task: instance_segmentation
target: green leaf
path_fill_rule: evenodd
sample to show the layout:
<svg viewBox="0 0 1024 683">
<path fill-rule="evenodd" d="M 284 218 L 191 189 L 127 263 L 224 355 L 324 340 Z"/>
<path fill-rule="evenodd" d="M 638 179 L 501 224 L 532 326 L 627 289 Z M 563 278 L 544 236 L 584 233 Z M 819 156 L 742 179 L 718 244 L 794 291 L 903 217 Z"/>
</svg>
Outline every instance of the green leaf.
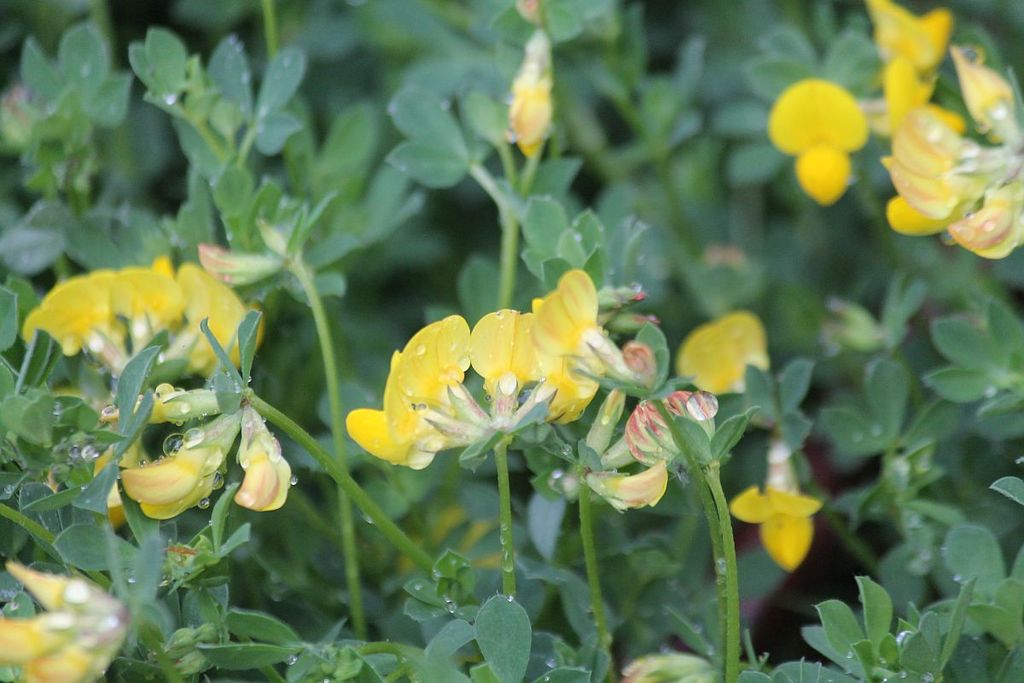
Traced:
<svg viewBox="0 0 1024 683">
<path fill-rule="evenodd" d="M 213 83 L 225 98 L 237 104 L 244 116 L 248 118 L 252 116 L 252 75 L 249 61 L 242 42 L 232 35 L 222 40 L 210 58 L 208 73 Z"/>
<path fill-rule="evenodd" d="M 865 636 L 850 607 L 838 600 L 828 600 L 816 606 L 829 645 L 840 655 L 851 652 L 855 643 L 865 640 Z"/>
<path fill-rule="evenodd" d="M 664 384 L 668 377 L 671 369 L 671 356 L 665 336 L 659 327 L 647 321 L 635 336 L 636 341 L 647 346 L 653 353 L 657 368 L 657 373 L 653 386 L 658 387 Z"/>
<path fill-rule="evenodd" d="M 306 55 L 301 51 L 294 48 L 285 48 L 279 52 L 269 64 L 262 83 L 258 98 L 257 118 L 261 119 L 281 109 L 292 97 L 300 85 L 305 72 L 306 64 Z"/>
<path fill-rule="evenodd" d="M 459 160 L 468 165 L 469 156 L 467 146 L 461 130 L 450 111 L 450 107 L 431 92 L 417 87 L 411 86 L 403 89 L 396 94 L 388 106 L 388 112 L 397 127 L 411 140 L 448 153 L 451 158 Z"/>
<path fill-rule="evenodd" d="M 880 428 L 879 438 L 890 440 L 898 436 L 905 416 L 910 387 L 910 378 L 906 370 L 901 364 L 888 360 L 879 360 L 869 367 L 865 383 L 865 391 L 869 409 L 876 422 L 870 427 L 875 433 Z"/>
<path fill-rule="evenodd" d="M 747 63 L 744 72 L 748 84 L 752 91 L 760 97 L 769 101 L 774 101 L 786 88 L 800 80 L 814 76 L 813 67 L 809 64 L 790 57 L 770 56 L 766 55 L 754 58 Z"/>
<path fill-rule="evenodd" d="M 731 187 L 740 187 L 763 184 L 772 179 L 786 163 L 787 158 L 768 142 L 750 142 L 732 148 L 727 159 L 726 168 L 726 176 Z"/>
<path fill-rule="evenodd" d="M 248 312 L 239 326 L 237 333 L 242 380 L 244 385 L 248 384 L 251 373 L 262 313 L 254 310 Z"/>
<path fill-rule="evenodd" d="M 860 30 L 847 29 L 831 45 L 825 58 L 822 74 L 825 78 L 839 84 L 851 92 L 862 92 L 872 88 L 879 71 L 879 63 L 878 50 L 873 41 Z"/>
<path fill-rule="evenodd" d="M 19 372 L 15 389 L 17 393 L 27 387 L 38 386 L 48 378 L 61 354 L 60 347 L 48 334 L 41 330 L 36 330 L 26 349 Z"/>
<path fill-rule="evenodd" d="M 121 427 L 124 428 L 127 418 L 135 413 L 136 406 L 139 396 L 142 392 L 149 374 L 160 352 L 160 346 L 150 346 L 135 354 L 128 362 L 118 379 L 115 405 L 121 417 Z"/>
<path fill-rule="evenodd" d="M 58 49 L 58 68 L 66 82 L 77 84 L 85 94 L 95 93 L 109 74 L 110 62 L 105 43 L 98 29 L 91 23 L 77 25 L 66 32 L 60 42 Z"/>
<path fill-rule="evenodd" d="M 542 260 L 555 256 L 557 252 L 559 239 L 568 226 L 568 220 L 562 205 L 550 197 L 532 197 L 528 203 L 522 226 L 523 234 L 527 245 L 540 256 Z"/>
<path fill-rule="evenodd" d="M 431 188 L 443 188 L 450 187 L 458 183 L 469 170 L 468 161 L 447 149 L 431 143 L 413 141 L 400 143 L 387 157 L 387 161 L 396 168 L 425 186 Z"/>
<path fill-rule="evenodd" d="M 33 388 L 23 394 L 8 395 L 0 405 L 0 420 L 6 428 L 27 442 L 42 446 L 52 446 L 54 417 L 53 410 L 56 401 L 49 393 Z"/>
<path fill-rule="evenodd" d="M 942 552 L 945 563 L 957 582 L 962 583 L 975 578 L 977 590 L 982 594 L 988 596 L 993 594 L 997 586 L 1006 576 L 1004 559 L 996 538 L 987 528 L 974 525 L 961 525 L 953 528 L 947 533 L 942 548 Z"/>
<path fill-rule="evenodd" d="M 210 330 L 209 327 L 208 319 L 204 318 L 200 323 L 200 330 L 203 333 L 219 361 L 220 367 L 234 384 L 234 390 L 240 392 L 242 388 L 242 382 L 241 377 L 230 358 L 227 352 Z"/>
<path fill-rule="evenodd" d="M 232 608 L 225 617 L 225 624 L 230 632 L 237 637 L 243 639 L 249 639 L 277 645 L 289 645 L 302 642 L 301 637 L 289 626 L 271 615 L 256 611 L 246 610 L 239 608 Z"/>
<path fill-rule="evenodd" d="M 559 667 L 550 670 L 541 676 L 535 679 L 533 683 L 590 683 L 592 679 L 591 672 L 587 669 L 567 667 Z"/>
<path fill-rule="evenodd" d="M 69 526 L 58 535 L 54 541 L 54 546 L 63 560 L 72 566 L 85 571 L 95 570 L 100 571 L 108 569 L 107 540 L 104 528 L 88 523 Z M 133 545 L 114 535 L 115 548 L 123 563 L 127 565 L 134 564 L 138 550 Z"/>
<path fill-rule="evenodd" d="M 987 373 L 979 370 L 953 366 L 949 366 L 930 372 L 923 377 L 923 382 L 940 396 L 946 400 L 958 403 L 967 403 L 979 400 L 985 396 L 993 386 L 990 378 Z"/>
<path fill-rule="evenodd" d="M 497 147 L 506 143 L 505 135 L 508 128 L 508 106 L 499 102 L 479 91 L 472 91 L 461 100 L 461 112 L 465 120 L 476 135 Z"/>
<path fill-rule="evenodd" d="M 781 407 L 783 414 L 797 410 L 805 397 L 809 389 L 815 364 L 813 360 L 798 357 L 786 365 L 779 378 L 779 395 Z"/>
<path fill-rule="evenodd" d="M 19 325 L 18 314 L 18 298 L 14 292 L 4 287 L 0 287 L 0 352 L 5 351 L 11 347 L 18 338 Z"/>
<path fill-rule="evenodd" d="M 283 147 L 288 138 L 302 128 L 301 122 L 294 116 L 286 112 L 273 112 L 259 119 L 257 124 L 257 134 L 255 140 L 255 146 L 260 153 L 266 156 L 277 154 Z"/>
<path fill-rule="evenodd" d="M 961 585 L 961 589 L 949 619 L 949 627 L 943 644 L 937 669 L 941 671 L 951 659 L 961 635 L 973 593 L 975 580 L 971 579 Z"/>
<path fill-rule="evenodd" d="M 456 619 L 447 623 L 430 641 L 425 649 L 426 655 L 444 658 L 452 657 L 461 647 L 475 639 L 475 631 L 472 625 L 462 619 Z"/>
<path fill-rule="evenodd" d="M 870 578 L 865 576 L 857 576 L 856 580 L 859 588 L 860 601 L 864 610 L 864 620 L 866 633 L 868 638 L 874 646 L 876 654 L 883 639 L 889 632 L 893 616 L 893 606 L 892 601 L 885 589 Z"/>
<path fill-rule="evenodd" d="M 934 321 L 931 326 L 932 341 L 941 354 L 955 364 L 965 368 L 984 369 L 992 367 L 994 360 L 999 358 L 1000 354 L 992 339 L 964 318 L 951 317 Z"/>
<path fill-rule="evenodd" d="M 1009 476 L 1005 476 L 994 482 L 990 487 L 992 490 L 996 491 L 1021 505 L 1024 505 L 1024 481 L 1017 477 Z"/>
<path fill-rule="evenodd" d="M 73 505 L 78 508 L 89 510 L 103 515 L 107 514 L 107 499 L 111 489 L 115 484 L 119 474 L 119 467 L 117 461 L 111 460 L 103 468 L 82 491 L 80 495 L 74 500 Z"/>
<path fill-rule="evenodd" d="M 535 492 L 530 499 L 527 510 L 527 525 L 530 538 L 541 557 L 550 562 L 553 558 L 559 537 L 566 506 L 565 498 L 558 498 L 551 500 Z"/>
<path fill-rule="evenodd" d="M 210 665 L 223 669 L 238 671 L 256 669 L 282 662 L 301 651 L 302 645 L 286 646 L 257 643 L 247 643 L 219 645 L 211 645 L 200 643 L 196 647 Z"/>
<path fill-rule="evenodd" d="M 754 412 L 752 408 L 743 413 L 731 416 L 716 428 L 710 444 L 711 454 L 714 459 L 719 460 L 728 455 L 742 438 Z"/>
<path fill-rule="evenodd" d="M 503 683 L 520 683 L 526 672 L 530 656 L 532 630 L 529 618 L 524 608 L 512 598 L 501 595 L 497 595 L 490 598 L 479 610 L 475 623 L 477 644 L 495 676 Z"/>
<path fill-rule="evenodd" d="M 53 101 L 57 99 L 63 89 L 63 80 L 60 74 L 43 52 L 39 45 L 33 37 L 28 37 L 22 49 L 20 64 L 20 73 L 22 81 L 33 92 L 49 101 Z"/>
</svg>

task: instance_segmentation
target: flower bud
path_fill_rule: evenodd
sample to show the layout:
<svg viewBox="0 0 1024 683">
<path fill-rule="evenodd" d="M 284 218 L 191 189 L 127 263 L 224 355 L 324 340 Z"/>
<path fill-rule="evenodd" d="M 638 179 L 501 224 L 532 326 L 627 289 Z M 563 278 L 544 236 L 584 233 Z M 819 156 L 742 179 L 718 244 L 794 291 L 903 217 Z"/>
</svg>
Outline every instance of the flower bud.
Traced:
<svg viewBox="0 0 1024 683">
<path fill-rule="evenodd" d="M 512 101 L 509 111 L 509 140 L 515 142 L 525 156 L 531 157 L 537 154 L 550 128 L 553 112 L 551 91 L 552 83 L 550 72 L 550 44 L 544 32 L 537 30 L 526 46 L 524 61 L 512 86 Z"/>
<path fill-rule="evenodd" d="M 644 387 L 653 387 L 658 377 L 658 364 L 653 351 L 650 346 L 635 340 L 631 340 L 624 345 L 622 351 L 623 359 L 627 368 L 632 372 L 636 381 Z"/>
<path fill-rule="evenodd" d="M 1005 186 L 988 194 L 981 209 L 967 214 L 962 219 L 951 224 L 948 229 L 950 234 L 958 244 L 982 257 L 996 259 L 1005 257 L 1020 243 L 1022 235 L 1021 204 L 1019 193 L 1009 186 Z"/>
<path fill-rule="evenodd" d="M 624 669 L 621 683 L 714 683 L 716 676 L 714 669 L 710 663 L 703 659 L 694 655 L 679 653 L 648 655 L 634 660 Z"/>
<path fill-rule="evenodd" d="M 200 389 L 187 391 L 176 388 L 169 384 L 165 383 L 157 386 L 154 391 L 154 400 L 153 407 L 149 420 L 150 425 L 169 422 L 180 423 L 220 412 L 215 392 L 207 389 Z"/>
<path fill-rule="evenodd" d="M 826 342 L 835 347 L 864 352 L 871 352 L 881 348 L 885 337 L 885 332 L 881 326 L 867 310 L 855 303 L 833 298 L 827 304 L 832 317 L 825 324 L 823 332 Z"/>
<path fill-rule="evenodd" d="M 515 6 L 519 14 L 523 19 L 536 26 L 541 26 L 541 0 L 516 0 Z"/>
<path fill-rule="evenodd" d="M 625 395 L 617 390 L 611 390 L 602 404 L 589 432 L 586 437 L 585 444 L 599 454 L 603 454 L 608 448 L 623 411 L 625 402 Z"/>
<path fill-rule="evenodd" d="M 634 475 L 627 475 L 614 472 L 591 472 L 586 475 L 587 485 L 618 511 L 648 506 L 653 506 L 658 503 L 666 491 L 668 478 L 666 465 L 662 462 L 648 468 L 642 472 Z"/>
<path fill-rule="evenodd" d="M 245 473 L 242 484 L 234 498 L 235 503 L 245 508 L 257 511 L 268 511 L 280 508 L 285 502 L 291 482 L 291 470 L 287 461 L 283 458 L 279 441 L 269 432 L 262 417 L 249 405 L 243 409 L 241 442 L 238 453 L 238 460 Z"/>
<path fill-rule="evenodd" d="M 966 106 L 982 132 L 992 131 L 1006 142 L 1015 142 L 1021 135 L 1014 118 L 1014 95 L 1011 87 L 1005 79 L 993 70 L 983 65 L 983 57 L 974 49 L 953 46 L 951 51 Z"/>
<path fill-rule="evenodd" d="M 288 253 L 286 237 L 276 228 L 263 219 L 257 219 L 257 226 L 264 243 L 273 253 L 281 257 L 286 257 Z"/>
<path fill-rule="evenodd" d="M 638 283 L 627 286 L 615 287 L 603 287 L 598 292 L 599 309 L 603 312 L 617 310 L 634 303 L 640 302 L 646 300 L 646 294 Z"/>
<path fill-rule="evenodd" d="M 0 104 L 0 140 L 12 149 L 20 152 L 28 146 L 31 138 L 35 114 L 28 102 L 28 91 L 23 85 L 16 84 L 3 94 Z"/>
<path fill-rule="evenodd" d="M 689 416 L 698 422 L 707 422 L 713 420 L 717 414 L 719 407 L 718 399 L 715 395 L 705 391 L 695 391 L 686 398 L 685 405 L 686 411 Z M 671 399 L 678 394 L 689 392 L 676 392 L 665 401 L 671 406 Z"/>
<path fill-rule="evenodd" d="M 634 335 L 642 329 L 648 323 L 656 325 L 660 324 L 659 318 L 653 315 L 625 312 L 621 312 L 612 316 L 606 321 L 604 326 L 611 332 L 624 335 Z"/>
<path fill-rule="evenodd" d="M 634 458 L 643 464 L 650 465 L 667 462 L 675 458 L 679 453 L 668 426 L 662 417 L 655 401 L 640 401 L 628 419 L 625 430 L 625 441 Z M 681 391 L 675 392 L 665 404 L 669 411 L 677 415 L 682 415 L 690 392 Z"/>
<path fill-rule="evenodd" d="M 203 243 L 199 245 L 198 250 L 200 262 L 204 269 L 219 280 L 234 286 L 250 284 L 271 276 L 280 271 L 283 264 L 281 257 L 275 254 L 263 254 L 232 251 L 216 245 Z"/>
</svg>

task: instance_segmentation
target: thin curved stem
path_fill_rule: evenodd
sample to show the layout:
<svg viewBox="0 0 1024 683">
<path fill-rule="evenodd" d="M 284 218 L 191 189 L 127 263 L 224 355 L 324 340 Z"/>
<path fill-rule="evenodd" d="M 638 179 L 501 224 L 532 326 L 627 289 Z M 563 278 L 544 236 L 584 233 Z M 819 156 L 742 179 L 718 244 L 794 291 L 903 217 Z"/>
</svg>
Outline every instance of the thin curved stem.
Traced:
<svg viewBox="0 0 1024 683">
<path fill-rule="evenodd" d="M 515 562 L 515 553 L 512 530 L 511 496 L 507 454 L 508 444 L 508 439 L 503 439 L 494 447 L 495 461 L 497 471 L 500 505 L 500 525 L 499 529 L 502 552 L 501 568 L 503 593 L 510 597 L 514 597 L 516 593 Z"/>
<path fill-rule="evenodd" d="M 329 322 L 311 272 L 301 261 L 293 265 L 292 270 L 301 284 L 310 302 L 322 356 L 329 401 L 332 439 L 336 458 L 341 468 L 347 471 L 346 446 L 344 432 L 344 413 L 341 399 L 334 345 Z M 367 633 L 362 597 L 352 505 L 344 489 L 339 486 L 338 500 L 347 587 L 350 596 L 353 625 L 358 638 L 365 640 Z"/>
<path fill-rule="evenodd" d="M 610 648 L 612 640 L 608 629 L 599 575 L 599 567 L 597 562 L 590 488 L 585 485 L 580 488 L 579 497 L 580 534 L 583 545 L 585 566 L 590 595 L 591 607 L 594 617 L 600 647 L 608 653 L 611 662 L 611 655 Z M 613 667 L 610 668 L 607 680 L 614 680 Z"/>
<path fill-rule="evenodd" d="M 727 610 L 726 615 L 726 634 L 724 658 L 724 680 L 728 683 L 733 683 L 739 678 L 739 665 L 741 644 L 740 635 L 738 572 L 736 553 L 731 520 L 727 502 L 720 482 L 718 462 L 714 461 L 708 468 L 706 479 L 717 509 L 720 530 L 722 537 L 723 555 L 716 557 L 716 582 L 724 581 Z"/>
<path fill-rule="evenodd" d="M 280 429 L 309 453 L 344 492 L 352 502 L 392 544 L 397 549 L 422 569 L 429 572 L 433 566 L 433 561 L 430 556 L 414 542 L 401 530 L 351 476 L 345 468 L 321 446 L 319 442 L 288 416 L 250 391 L 247 395 L 248 403 L 263 416 Z"/>
<path fill-rule="evenodd" d="M 278 36 L 276 14 L 274 0 L 262 0 L 262 9 L 264 24 L 264 30 L 265 40 L 268 54 L 272 59 L 278 51 Z"/>
</svg>

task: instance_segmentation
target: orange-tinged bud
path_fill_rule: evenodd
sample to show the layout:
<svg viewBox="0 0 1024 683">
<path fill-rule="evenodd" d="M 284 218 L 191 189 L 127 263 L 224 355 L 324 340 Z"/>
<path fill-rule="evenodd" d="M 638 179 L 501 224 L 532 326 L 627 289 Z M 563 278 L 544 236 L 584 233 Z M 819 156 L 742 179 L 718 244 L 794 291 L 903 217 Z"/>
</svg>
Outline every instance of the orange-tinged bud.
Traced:
<svg viewBox="0 0 1024 683">
<path fill-rule="evenodd" d="M 238 460 L 245 473 L 242 485 L 236 493 L 234 501 L 242 507 L 258 511 L 268 511 L 280 508 L 285 502 L 291 482 L 291 470 L 289 464 L 282 456 L 280 443 L 268 430 L 262 417 L 251 407 L 247 406 L 243 409 L 242 426 L 242 438 L 238 453 Z"/>
<path fill-rule="evenodd" d="M 645 400 L 640 402 L 628 418 L 625 430 L 625 441 L 630 451 L 636 460 L 647 465 L 670 461 L 680 454 L 670 431 L 661 414 L 655 401 Z M 687 402 L 693 393 L 687 391 L 675 391 L 663 401 L 670 414 L 681 415 L 685 414 Z"/>
<path fill-rule="evenodd" d="M 653 350 L 646 344 L 634 340 L 626 343 L 622 350 L 623 359 L 627 368 L 632 372 L 637 382 L 644 386 L 652 387 L 657 379 L 658 371 L 658 365 Z"/>
<path fill-rule="evenodd" d="M 591 489 L 603 498 L 618 511 L 656 505 L 664 495 L 668 479 L 667 469 L 664 463 L 659 463 L 637 474 L 631 475 L 620 474 L 616 472 L 591 472 L 586 475 L 586 480 Z"/>
<path fill-rule="evenodd" d="M 949 233 L 958 244 L 980 256 L 992 259 L 998 259 L 1006 256 L 1021 242 L 1023 225 L 1021 218 L 1021 194 L 1010 187 L 1006 186 L 989 194 L 979 210 L 969 213 L 949 226 Z"/>
<path fill-rule="evenodd" d="M 282 269 L 283 259 L 276 254 L 247 253 L 229 250 L 214 244 L 203 243 L 198 246 L 199 261 L 205 270 L 222 282 L 237 286 L 254 283 L 278 273 Z"/>
</svg>

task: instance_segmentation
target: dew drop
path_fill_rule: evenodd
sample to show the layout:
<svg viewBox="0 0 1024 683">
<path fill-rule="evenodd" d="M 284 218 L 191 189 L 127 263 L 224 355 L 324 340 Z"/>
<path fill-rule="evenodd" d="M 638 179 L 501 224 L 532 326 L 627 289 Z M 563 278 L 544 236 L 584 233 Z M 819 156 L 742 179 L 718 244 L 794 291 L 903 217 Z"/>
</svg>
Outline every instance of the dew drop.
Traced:
<svg viewBox="0 0 1024 683">
<path fill-rule="evenodd" d="M 162 451 L 165 456 L 171 456 L 181 449 L 184 440 L 182 434 L 178 433 L 172 433 L 165 438 L 162 445 Z"/>
<path fill-rule="evenodd" d="M 294 665 L 298 660 L 298 656 L 293 654 L 286 657 L 285 663 L 289 666 Z"/>
<path fill-rule="evenodd" d="M 210 507 L 211 502 L 209 497 L 204 497 L 198 502 L 197 506 L 201 509 L 206 509 Z"/>
<path fill-rule="evenodd" d="M 219 471 L 214 474 L 214 477 L 212 483 L 212 487 L 215 491 L 221 489 L 224 485 L 224 477 Z"/>
<path fill-rule="evenodd" d="M 289 482 L 291 486 L 293 486 L 297 485 L 298 481 L 299 481 L 297 475 L 293 474 L 291 477 Z"/>
</svg>

